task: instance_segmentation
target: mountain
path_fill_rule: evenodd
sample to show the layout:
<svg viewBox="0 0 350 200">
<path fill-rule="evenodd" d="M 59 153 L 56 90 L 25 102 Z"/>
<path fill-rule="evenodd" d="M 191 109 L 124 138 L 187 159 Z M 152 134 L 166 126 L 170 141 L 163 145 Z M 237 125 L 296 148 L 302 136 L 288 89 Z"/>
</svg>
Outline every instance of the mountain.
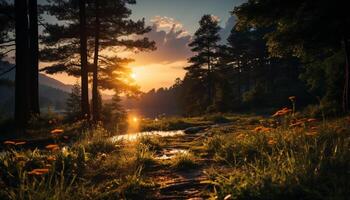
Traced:
<svg viewBox="0 0 350 200">
<path fill-rule="evenodd" d="M 39 74 L 39 101 L 41 109 L 44 110 L 49 107 L 55 111 L 61 111 L 65 109 L 66 100 L 68 97 L 72 87 L 72 85 L 68 85 L 61 82 L 55 79 L 51 78 L 44 74 Z M 14 94 L 15 90 L 14 85 L 15 74 L 15 70 L 12 71 L 0 77 L 0 114 L 8 116 L 12 114 L 14 110 Z M 0 62 L 0 72 L 12 68 L 10 67 L 14 66 L 8 63 Z"/>
<path fill-rule="evenodd" d="M 74 85 L 65 84 L 61 82 L 42 73 L 39 73 L 39 84 L 47 86 L 54 88 L 70 93 L 73 86 Z M 1 79 L 5 79 L 13 81 L 15 80 L 15 70 L 12 70 L 12 71 L 0 77 Z M 6 62 L 0 62 L 0 72 L 11 68 L 12 67 L 14 65 Z"/>
</svg>

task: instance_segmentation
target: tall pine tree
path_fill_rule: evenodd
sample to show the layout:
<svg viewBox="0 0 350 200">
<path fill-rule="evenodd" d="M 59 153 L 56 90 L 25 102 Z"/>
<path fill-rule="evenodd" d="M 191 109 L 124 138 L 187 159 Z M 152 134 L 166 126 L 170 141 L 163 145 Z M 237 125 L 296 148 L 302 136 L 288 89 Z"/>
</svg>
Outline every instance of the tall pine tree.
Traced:
<svg viewBox="0 0 350 200">
<path fill-rule="evenodd" d="M 185 82 L 192 82 L 189 87 L 190 93 L 195 94 L 195 90 L 202 88 L 206 90 L 206 95 L 200 94 L 197 98 L 202 100 L 198 102 L 198 109 L 207 109 L 214 104 L 214 84 L 213 79 L 215 65 L 218 59 L 218 43 L 220 40 L 219 32 L 220 28 L 218 24 L 218 20 L 214 16 L 210 15 L 204 15 L 200 21 L 200 28 L 195 32 L 193 42 L 188 45 L 192 48 L 191 50 L 197 54 L 189 59 L 191 65 L 185 68 L 187 71 Z M 204 98 L 200 97 L 203 96 Z"/>
</svg>

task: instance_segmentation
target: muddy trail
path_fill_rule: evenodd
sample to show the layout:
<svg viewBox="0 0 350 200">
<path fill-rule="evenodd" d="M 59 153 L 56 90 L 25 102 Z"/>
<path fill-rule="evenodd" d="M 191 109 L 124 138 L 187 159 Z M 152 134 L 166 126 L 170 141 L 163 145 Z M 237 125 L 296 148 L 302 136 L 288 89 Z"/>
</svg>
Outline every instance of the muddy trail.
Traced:
<svg viewBox="0 0 350 200">
<path fill-rule="evenodd" d="M 156 183 L 160 185 L 151 192 L 152 199 L 207 199 L 209 195 L 203 191 L 209 191 L 209 185 L 202 182 L 206 180 L 205 170 L 210 166 L 211 160 L 202 156 L 201 156 L 196 158 L 196 166 L 190 167 L 191 168 L 176 169 L 162 165 L 156 166 L 146 172 L 145 176 L 151 178 Z M 167 143 L 166 147 L 157 153 L 156 158 L 158 159 L 165 160 L 173 158 L 177 154 L 185 154 L 189 152 L 193 152 L 197 155 L 203 154 L 200 148 L 196 148 L 196 142 L 201 141 L 205 137 L 205 133 L 198 133 L 196 134 L 187 134 L 169 138 L 167 138 Z"/>
</svg>

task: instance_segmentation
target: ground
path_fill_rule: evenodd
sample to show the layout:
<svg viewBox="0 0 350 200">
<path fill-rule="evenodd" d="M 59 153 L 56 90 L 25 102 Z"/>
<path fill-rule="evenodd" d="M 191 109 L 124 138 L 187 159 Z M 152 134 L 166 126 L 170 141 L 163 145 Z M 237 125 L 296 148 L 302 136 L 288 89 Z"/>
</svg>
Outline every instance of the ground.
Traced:
<svg viewBox="0 0 350 200">
<path fill-rule="evenodd" d="M 347 117 L 322 120 L 287 114 L 275 117 L 239 115 L 204 117 L 200 119 L 167 119 L 161 127 L 166 127 L 170 130 L 177 126 L 200 126 L 200 129 L 171 137 L 159 137 L 153 136 L 141 137 L 134 141 L 114 141 L 110 139 L 110 133 L 99 127 L 82 131 L 83 135 L 72 125 L 55 129 L 57 135 L 36 141 L 23 140 L 26 144 L 20 144 L 21 140 L 11 141 L 3 141 L 2 147 L 4 151 L 0 157 L 1 180 L 0 185 L 4 189 L 0 194 L 1 199 L 68 199 L 226 199 L 346 199 L 349 194 L 350 162 L 350 124 Z M 53 142 L 61 149 L 54 151 L 46 147 Z M 33 150 L 36 145 L 39 149 Z M 79 133 L 79 137 L 73 136 Z M 69 128 L 76 131 L 71 132 Z"/>
</svg>

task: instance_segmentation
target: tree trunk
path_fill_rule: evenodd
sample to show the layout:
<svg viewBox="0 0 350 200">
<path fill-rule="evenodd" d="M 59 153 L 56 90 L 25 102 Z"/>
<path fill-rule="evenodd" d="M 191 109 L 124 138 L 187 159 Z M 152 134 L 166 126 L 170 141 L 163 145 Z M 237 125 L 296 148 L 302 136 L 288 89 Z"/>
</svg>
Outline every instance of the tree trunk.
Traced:
<svg viewBox="0 0 350 200">
<path fill-rule="evenodd" d="M 99 19 L 99 5 L 98 0 L 95 0 L 95 13 L 96 17 L 95 26 L 95 34 L 94 59 L 93 78 L 93 84 L 92 101 L 93 107 L 92 105 L 93 113 L 93 121 L 96 122 L 99 120 L 99 104 L 98 82 L 98 66 L 99 46 L 99 32 L 100 32 L 99 28 L 100 24 Z"/>
<path fill-rule="evenodd" d="M 349 108 L 349 95 L 350 77 L 350 68 L 349 64 L 350 58 L 350 51 L 349 42 L 347 37 L 344 37 L 344 41 L 345 58 L 346 56 L 345 63 L 345 79 L 343 95 L 343 110 L 344 112 L 348 112 Z"/>
<path fill-rule="evenodd" d="M 29 0 L 29 26 L 30 44 L 29 42 L 30 48 L 30 71 L 31 75 L 30 82 L 30 91 L 31 95 L 30 106 L 30 110 L 32 114 L 40 114 L 39 101 L 39 96 L 38 77 L 39 73 L 38 69 L 39 65 L 38 66 L 39 60 L 39 56 L 38 35 L 38 17 L 37 4 L 37 0 Z"/>
<path fill-rule="evenodd" d="M 15 119 L 18 129 L 24 129 L 30 116 L 29 110 L 28 99 L 30 99 L 29 93 L 27 87 L 29 75 L 28 70 L 28 50 L 29 46 L 28 35 L 28 28 L 27 5 L 27 1 L 23 0 L 15 0 L 15 30 L 16 40 L 15 38 L 16 46 L 16 50 L 15 57 L 16 63 L 15 86 Z"/>
<path fill-rule="evenodd" d="M 86 5 L 85 0 L 79 0 L 79 7 L 80 33 L 80 46 L 81 66 L 81 107 L 82 117 L 86 119 L 90 119 L 89 97 L 88 90 L 88 71 L 87 50 L 87 46 L 86 25 Z"/>
</svg>

